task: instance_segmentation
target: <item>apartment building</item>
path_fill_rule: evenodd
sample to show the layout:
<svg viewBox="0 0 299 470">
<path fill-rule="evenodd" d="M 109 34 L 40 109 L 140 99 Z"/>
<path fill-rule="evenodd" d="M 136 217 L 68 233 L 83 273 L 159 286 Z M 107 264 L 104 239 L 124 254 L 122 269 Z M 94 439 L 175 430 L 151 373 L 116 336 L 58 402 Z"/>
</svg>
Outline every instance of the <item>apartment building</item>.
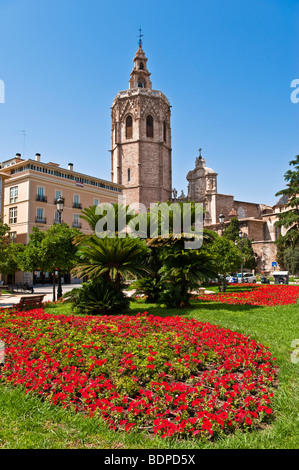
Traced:
<svg viewBox="0 0 299 470">
<path fill-rule="evenodd" d="M 16 154 L 16 157 L 1 164 L 0 174 L 1 214 L 3 222 L 10 226 L 10 238 L 17 243 L 28 244 L 29 236 L 34 226 L 38 226 L 41 230 L 45 230 L 54 224 L 61 222 L 57 208 L 57 198 L 62 197 L 64 202 L 63 211 L 61 215 L 61 221 L 66 223 L 70 226 L 76 227 L 86 234 L 91 233 L 88 223 L 80 218 L 82 209 L 102 203 L 117 203 L 122 193 L 122 186 L 102 179 L 80 173 L 75 171 L 73 164 L 69 164 L 67 169 L 61 168 L 59 164 L 50 162 L 42 162 L 40 154 L 36 154 L 34 159 L 22 159 L 20 154 Z M 18 276 L 19 282 L 23 282 L 19 274 Z"/>
</svg>

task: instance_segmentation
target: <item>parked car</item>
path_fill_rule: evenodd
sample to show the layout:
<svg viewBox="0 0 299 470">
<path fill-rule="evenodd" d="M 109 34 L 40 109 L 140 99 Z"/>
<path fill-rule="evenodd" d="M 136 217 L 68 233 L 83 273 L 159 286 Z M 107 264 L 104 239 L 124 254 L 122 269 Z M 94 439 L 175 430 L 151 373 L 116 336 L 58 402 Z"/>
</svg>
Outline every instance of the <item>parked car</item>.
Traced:
<svg viewBox="0 0 299 470">
<path fill-rule="evenodd" d="M 208 282 L 209 285 L 217 285 L 218 283 L 218 279 L 216 278 L 214 279 L 209 279 Z"/>
<path fill-rule="evenodd" d="M 261 283 L 264 284 L 270 284 L 270 280 L 264 276 L 262 276 L 261 279 Z"/>
<path fill-rule="evenodd" d="M 243 283 L 256 283 L 256 280 L 257 282 L 256 276 L 251 273 L 243 273 Z M 241 283 L 242 281 L 242 273 L 237 273 L 238 283 Z"/>
</svg>

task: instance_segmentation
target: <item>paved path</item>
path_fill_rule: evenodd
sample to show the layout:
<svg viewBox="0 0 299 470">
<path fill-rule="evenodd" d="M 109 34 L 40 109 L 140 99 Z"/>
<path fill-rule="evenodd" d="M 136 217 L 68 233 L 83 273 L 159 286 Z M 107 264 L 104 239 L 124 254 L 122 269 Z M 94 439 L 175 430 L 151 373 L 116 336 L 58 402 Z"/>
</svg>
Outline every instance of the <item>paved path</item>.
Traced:
<svg viewBox="0 0 299 470">
<path fill-rule="evenodd" d="M 18 292 L 20 293 L 4 294 L 0 295 L 0 308 L 6 308 L 10 307 L 19 302 L 21 296 L 32 295 L 30 292 L 25 293 Z M 41 294 L 45 294 L 44 301 L 53 301 L 53 289 L 52 285 L 34 285 L 34 291 L 33 295 Z M 62 284 L 62 290 L 63 294 L 77 287 L 81 287 L 81 284 Z M 56 286 L 56 297 L 57 295 L 57 284 Z"/>
</svg>

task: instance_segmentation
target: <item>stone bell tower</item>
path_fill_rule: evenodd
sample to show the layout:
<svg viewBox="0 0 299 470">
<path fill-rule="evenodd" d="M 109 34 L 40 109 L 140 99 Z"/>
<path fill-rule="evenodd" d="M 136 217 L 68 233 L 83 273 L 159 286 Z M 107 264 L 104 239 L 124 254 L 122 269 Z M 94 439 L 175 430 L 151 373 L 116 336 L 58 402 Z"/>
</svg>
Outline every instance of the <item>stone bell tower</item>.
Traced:
<svg viewBox="0 0 299 470">
<path fill-rule="evenodd" d="M 170 201 L 172 194 L 171 148 L 170 103 L 164 94 L 160 91 L 152 90 L 152 85 L 147 67 L 147 60 L 140 40 L 138 49 L 134 58 L 134 66 L 129 78 L 129 89 L 118 93 L 113 102 L 111 114 L 112 123 L 111 140 L 111 180 L 126 187 L 123 193 L 126 198 L 126 204 L 143 203 L 148 209 L 152 203 Z"/>
</svg>

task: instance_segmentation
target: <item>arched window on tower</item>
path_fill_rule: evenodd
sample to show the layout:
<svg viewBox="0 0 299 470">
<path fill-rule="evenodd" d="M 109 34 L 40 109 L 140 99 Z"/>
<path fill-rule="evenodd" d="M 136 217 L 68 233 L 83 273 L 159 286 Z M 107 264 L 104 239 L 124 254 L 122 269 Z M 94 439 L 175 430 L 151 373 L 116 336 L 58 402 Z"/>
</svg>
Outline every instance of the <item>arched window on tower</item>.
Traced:
<svg viewBox="0 0 299 470">
<path fill-rule="evenodd" d="M 146 136 L 148 137 L 152 137 L 154 136 L 153 121 L 153 117 L 150 115 L 148 115 L 146 119 Z"/>
<path fill-rule="evenodd" d="M 132 117 L 130 114 L 126 119 L 126 138 L 129 139 L 133 137 L 133 122 Z"/>
<path fill-rule="evenodd" d="M 163 124 L 163 130 L 164 142 L 166 142 L 167 138 L 167 130 L 166 121 L 164 121 Z"/>
<path fill-rule="evenodd" d="M 140 62 L 139 66 L 139 70 L 144 70 L 144 66 L 143 62 Z"/>
<path fill-rule="evenodd" d="M 138 88 L 144 88 L 145 86 L 144 82 L 143 81 L 139 79 L 137 85 Z"/>
</svg>

